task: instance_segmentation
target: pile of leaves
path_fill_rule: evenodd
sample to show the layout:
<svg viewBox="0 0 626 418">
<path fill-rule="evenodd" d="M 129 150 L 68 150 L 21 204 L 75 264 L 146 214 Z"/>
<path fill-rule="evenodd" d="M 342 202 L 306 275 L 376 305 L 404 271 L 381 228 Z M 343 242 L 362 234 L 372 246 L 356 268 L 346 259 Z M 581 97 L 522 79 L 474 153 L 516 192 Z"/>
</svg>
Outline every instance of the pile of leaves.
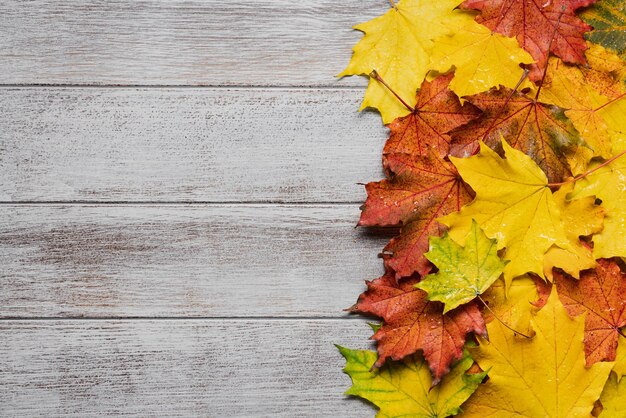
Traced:
<svg viewBox="0 0 626 418">
<path fill-rule="evenodd" d="M 381 156 L 386 179 L 366 185 L 367 196 L 359 223 L 362 227 L 399 226 L 400 231 L 382 251 L 386 273 L 368 284 L 350 311 L 382 319 L 372 326 L 378 351 L 340 349 L 353 384 L 347 393 L 364 398 L 379 408 L 378 417 L 445 417 L 450 415 L 513 417 L 626 417 L 626 336 L 622 329 L 626 324 L 626 156 L 626 1 L 615 0 L 399 0 L 383 15 L 354 28 L 364 32 L 343 75 L 364 75 L 370 78 L 362 108 L 377 108 L 390 133 Z"/>
</svg>

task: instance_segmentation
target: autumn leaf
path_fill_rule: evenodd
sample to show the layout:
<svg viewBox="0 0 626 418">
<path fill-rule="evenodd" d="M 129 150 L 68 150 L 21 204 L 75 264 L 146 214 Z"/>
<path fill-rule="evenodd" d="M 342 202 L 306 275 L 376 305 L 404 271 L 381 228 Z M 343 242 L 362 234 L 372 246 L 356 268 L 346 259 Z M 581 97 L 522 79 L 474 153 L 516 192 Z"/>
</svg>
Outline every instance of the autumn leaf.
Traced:
<svg viewBox="0 0 626 418">
<path fill-rule="evenodd" d="M 423 255 L 428 249 L 428 236 L 438 236 L 446 229 L 435 220 L 439 217 L 458 210 L 462 205 L 470 201 L 473 195 L 471 189 L 462 181 L 453 165 L 435 155 L 421 156 L 394 153 L 386 155 L 386 164 L 390 172 L 395 173 L 387 180 L 367 184 L 366 189 L 368 197 L 363 206 L 359 226 L 389 226 L 402 225 L 400 236 L 391 240 L 385 249 L 387 266 L 395 271 L 397 278 L 409 276 L 415 272 L 426 275 L 431 269 L 430 263 Z"/>
<path fill-rule="evenodd" d="M 543 277 L 544 254 L 553 244 L 565 249 L 570 245 L 560 218 L 560 212 L 548 186 L 546 176 L 527 155 L 510 147 L 505 141 L 501 141 L 504 148 L 505 160 L 481 142 L 480 154 L 469 158 L 451 158 L 462 177 L 476 192 L 476 199 L 457 213 L 452 213 L 439 220 L 450 228 L 449 234 L 456 242 L 461 242 L 470 229 L 474 218 L 488 237 L 497 239 L 499 249 L 506 248 L 505 259 L 510 260 L 504 269 L 504 277 L 508 287 L 513 278 L 531 272 Z"/>
<path fill-rule="evenodd" d="M 486 322 L 497 321 L 501 321 L 513 329 L 525 335 L 532 335 L 533 333 L 530 324 L 531 317 L 540 307 L 546 303 L 539 299 L 545 295 L 547 302 L 547 296 L 550 292 L 550 287 L 542 280 L 536 277 L 522 276 L 514 280 L 508 289 L 502 279 L 498 280 L 481 296 L 489 308 L 484 311 L 485 318 Z"/>
<path fill-rule="evenodd" d="M 615 373 L 611 373 L 600 396 L 600 401 L 602 405 L 602 412 L 597 416 L 600 418 L 623 418 L 626 410 L 626 379 L 618 378 Z"/>
<path fill-rule="evenodd" d="M 499 85 L 514 88 L 522 77 L 523 71 L 519 64 L 529 64 L 534 62 L 531 56 L 520 47 L 515 39 L 506 37 L 496 33 L 468 18 L 468 22 L 451 34 L 445 35 L 435 40 L 436 45 L 431 54 L 431 65 L 433 69 L 443 73 L 455 68 L 454 78 L 450 84 L 450 88 L 459 96 L 473 95 Z"/>
<path fill-rule="evenodd" d="M 415 104 L 413 100 L 417 89 L 429 70 L 429 54 L 433 47 L 433 39 L 449 32 L 449 27 L 455 27 L 458 20 L 465 16 L 451 13 L 461 0 L 440 0 L 435 2 L 428 0 L 401 0 L 382 16 L 354 27 L 365 34 L 353 49 L 354 54 L 347 68 L 337 76 L 362 75 L 369 75 L 374 69 L 394 88 L 399 95 L 409 101 L 411 106 Z M 371 77 L 361 108 L 373 107 L 380 111 L 384 124 L 388 124 L 398 117 L 408 114 L 409 110 L 375 79 Z"/>
<path fill-rule="evenodd" d="M 596 197 L 602 201 L 602 206 L 605 210 L 604 227 L 602 231 L 594 235 L 593 239 L 594 243 L 593 252 L 595 258 L 626 257 L 626 220 L 626 161 L 622 157 L 598 169 L 592 173 L 577 181 L 570 198 L 575 199 L 591 196 Z"/>
<path fill-rule="evenodd" d="M 583 12 L 581 16 L 586 22 L 593 26 L 594 30 L 586 35 L 590 41 L 603 46 L 614 51 L 620 55 L 622 59 L 626 59 L 626 6 L 623 0 L 602 0 Z"/>
<path fill-rule="evenodd" d="M 496 240 L 487 238 L 476 222 L 472 219 L 472 226 L 466 238 L 464 247 L 460 246 L 446 234 L 440 238 L 435 237 L 430 239 L 430 251 L 424 255 L 438 268 L 437 273 L 427 275 L 415 286 L 428 293 L 428 300 L 444 302 L 444 313 L 456 308 L 461 305 L 471 301 L 488 289 L 502 273 L 506 263 L 498 257 Z"/>
<path fill-rule="evenodd" d="M 580 280 L 576 280 L 558 271 L 554 273 L 555 282 L 559 295 L 564 306 L 570 316 L 576 316 L 586 312 L 585 323 L 585 335 L 584 339 L 586 363 L 589 366 L 601 361 L 615 361 L 618 339 L 621 333 L 620 328 L 626 326 L 626 276 L 615 261 L 600 259 L 595 269 L 585 271 L 581 275 Z"/>
<path fill-rule="evenodd" d="M 553 245 L 546 253 L 544 260 L 544 274 L 552 282 L 552 272 L 556 265 L 572 276 L 578 278 L 581 270 L 593 268 L 596 264 L 591 249 L 580 241 L 580 237 L 587 237 L 602 231 L 605 212 L 604 208 L 596 204 L 595 196 L 589 196 L 575 200 L 570 200 L 566 197 L 574 190 L 574 182 L 568 182 L 552 195 L 559 209 L 566 234 L 571 244 L 568 248 L 561 248 Z"/>
<path fill-rule="evenodd" d="M 465 124 L 474 119 L 480 114 L 479 110 L 469 103 L 462 106 L 457 96 L 447 88 L 454 74 L 450 73 L 436 78 L 431 82 L 424 80 L 417 95 L 417 101 L 414 111 L 408 115 L 395 120 L 389 125 L 390 136 L 385 145 L 383 155 L 402 153 L 413 155 L 428 155 L 432 152 L 444 157 L 449 153 L 449 145 L 450 139 L 448 132 Z"/>
<path fill-rule="evenodd" d="M 485 325 L 481 314 L 475 304 L 469 304 L 454 310 L 444 315 L 442 303 L 428 301 L 424 292 L 414 287 L 419 280 L 417 277 L 402 279 L 399 284 L 391 271 L 371 282 L 367 282 L 368 290 L 362 294 L 351 311 L 372 314 L 382 318 L 384 322 L 372 338 L 378 342 L 377 348 L 379 355 L 375 365 L 380 368 L 388 357 L 397 361 L 421 349 L 433 375 L 433 384 L 437 384 L 448 371 L 451 363 L 461 358 L 467 334 L 471 332 L 485 336 Z"/>
<path fill-rule="evenodd" d="M 577 17 L 575 13 L 577 9 L 587 6 L 595 2 L 595 0 L 554 0 L 550 1 L 538 0 L 467 0 L 461 5 L 465 8 L 477 10 L 481 12 L 476 18 L 477 22 L 482 24 L 494 31 L 509 37 L 517 37 L 520 46 L 531 54 L 536 62 L 531 68 L 530 78 L 536 82 L 541 79 L 548 60 L 549 53 L 551 52 L 566 62 L 580 64 L 586 64 L 584 52 L 587 48 L 583 35 L 592 28 Z"/>
<path fill-rule="evenodd" d="M 580 317 L 570 319 L 554 291 L 550 296 L 546 305 L 531 320 L 531 325 L 537 334 L 531 339 L 518 337 L 498 321 L 493 321 L 488 324 L 489 341 L 481 340 L 478 347 L 470 348 L 470 352 L 482 369 L 488 370 L 489 378 L 462 407 L 465 413 L 460 416 L 473 417 L 500 416 L 565 418 L 588 417 L 601 392 L 612 367 L 612 362 L 598 363 L 589 368 L 585 367 L 582 341 L 583 337 L 584 319 Z"/>
<path fill-rule="evenodd" d="M 352 350 L 338 346 L 341 353 L 346 359 L 346 366 L 343 371 L 352 378 L 352 386 L 345 394 L 360 397 L 369 401 L 380 409 L 376 417 L 406 417 L 425 418 L 446 417 L 460 412 L 459 406 L 474 392 L 486 373 L 470 374 L 466 373 L 474 361 L 466 353 L 439 385 L 433 387 L 429 371 L 424 361 L 417 356 L 413 356 L 397 364 L 388 364 L 380 369 L 372 369 L 372 365 L 376 362 L 376 352 L 361 350 Z"/>
<path fill-rule="evenodd" d="M 500 140 L 503 136 L 512 147 L 530 155 L 546 174 L 550 182 L 558 182 L 571 174 L 567 158 L 567 154 L 583 143 L 578 132 L 566 116 L 563 109 L 552 105 L 547 105 L 507 88 L 501 88 L 465 98 L 484 112 L 479 118 L 451 132 L 452 142 L 452 155 L 461 156 L 471 154 L 475 150 L 479 141 L 483 141 L 493 149 L 501 150 Z"/>
</svg>

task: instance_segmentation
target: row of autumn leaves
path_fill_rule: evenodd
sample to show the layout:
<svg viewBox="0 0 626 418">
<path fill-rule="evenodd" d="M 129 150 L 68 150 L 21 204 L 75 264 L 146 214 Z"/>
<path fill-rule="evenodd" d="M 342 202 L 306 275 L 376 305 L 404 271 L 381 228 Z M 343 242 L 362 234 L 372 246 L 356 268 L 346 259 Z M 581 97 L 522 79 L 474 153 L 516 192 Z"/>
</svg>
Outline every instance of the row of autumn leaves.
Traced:
<svg viewBox="0 0 626 418">
<path fill-rule="evenodd" d="M 626 147 L 626 66 L 621 57 L 601 46 L 585 43 L 582 34 L 592 28 L 577 19 L 575 10 L 594 1 L 556 1 L 537 6 L 533 0 L 465 1 L 464 6 L 482 10 L 474 22 L 474 15 L 456 8 L 458 0 L 436 2 L 403 0 L 382 17 L 356 27 L 367 34 L 354 49 L 354 56 L 344 75 L 367 73 L 374 68 L 363 106 L 379 109 L 391 133 L 382 153 L 387 179 L 366 185 L 368 195 L 359 224 L 363 226 L 401 225 L 401 233 L 384 248 L 386 275 L 370 282 L 352 311 L 381 317 L 382 324 L 374 326 L 377 352 L 340 348 L 354 383 L 348 394 L 360 396 L 380 407 L 379 417 L 414 416 L 443 417 L 459 413 L 462 403 L 465 416 L 589 416 L 593 412 L 609 418 L 626 394 L 626 343 L 618 344 L 626 318 L 626 277 L 620 257 L 626 257 L 626 158 L 620 159 Z M 497 34 L 498 26 L 489 20 L 489 4 L 509 3 L 508 11 L 533 3 L 554 30 L 550 33 L 535 20 L 517 40 Z M 409 99 L 416 77 L 423 82 L 414 101 Z M 414 32 L 418 17 L 422 40 L 413 33 L 401 40 L 403 32 Z M 579 33 L 563 33 L 574 27 Z M 568 38 L 566 47 L 557 41 Z"/>
</svg>

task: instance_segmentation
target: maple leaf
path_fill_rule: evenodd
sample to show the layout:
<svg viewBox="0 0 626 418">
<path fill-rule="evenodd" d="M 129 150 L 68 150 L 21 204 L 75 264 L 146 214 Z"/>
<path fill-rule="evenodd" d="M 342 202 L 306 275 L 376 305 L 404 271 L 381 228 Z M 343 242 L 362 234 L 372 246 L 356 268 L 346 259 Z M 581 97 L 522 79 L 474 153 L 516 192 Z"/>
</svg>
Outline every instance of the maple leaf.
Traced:
<svg viewBox="0 0 626 418">
<path fill-rule="evenodd" d="M 440 0 L 435 2 L 428 0 L 401 0 L 382 16 L 354 27 L 365 34 L 353 49 L 354 53 L 348 67 L 337 76 L 360 75 L 369 75 L 374 69 L 391 85 L 395 87 L 400 97 L 408 98 L 412 101 L 417 89 L 429 70 L 429 54 L 433 47 L 432 39 L 449 32 L 449 27 L 455 27 L 460 15 L 451 13 L 461 0 Z M 398 117 L 406 115 L 409 111 L 383 86 L 371 77 L 360 109 L 368 107 L 377 108 L 380 112 L 385 125 Z"/>
<path fill-rule="evenodd" d="M 571 246 L 565 249 L 553 245 L 546 253 L 544 260 L 544 274 L 551 282 L 553 267 L 558 266 L 573 277 L 578 278 L 581 270 L 592 268 L 596 265 L 591 249 L 580 241 L 579 237 L 590 236 L 601 231 L 603 227 L 605 209 L 595 203 L 595 196 L 589 196 L 575 200 L 570 200 L 566 198 L 574 190 L 574 182 L 565 184 L 552 195 L 561 213 L 561 219 Z"/>
<path fill-rule="evenodd" d="M 503 416 L 567 418 L 589 416 L 595 401 L 599 397 L 613 363 L 598 363 L 589 368 L 585 367 L 582 342 L 584 322 L 582 317 L 570 319 L 554 291 L 550 296 L 546 305 L 531 320 L 531 325 L 537 334 L 531 339 L 517 337 L 497 320 L 488 324 L 489 342 L 482 340 L 477 348 L 470 348 L 470 352 L 482 369 L 488 370 L 489 378 L 463 406 L 464 416 Z"/>
<path fill-rule="evenodd" d="M 508 287 L 513 278 L 531 272 L 543 277 L 544 254 L 553 244 L 565 249 L 570 246 L 560 216 L 560 212 L 551 192 L 547 186 L 546 176 L 532 160 L 525 154 L 512 148 L 503 140 L 505 159 L 500 157 L 482 142 L 479 155 L 468 158 L 451 158 L 462 177 L 476 192 L 476 199 L 459 212 L 450 214 L 439 221 L 450 227 L 449 234 L 456 242 L 461 242 L 471 228 L 472 220 L 475 219 L 488 237 L 497 239 L 499 249 L 506 248 L 505 259 L 510 260 L 504 269 L 504 277 Z"/>
<path fill-rule="evenodd" d="M 561 300 L 570 316 L 576 316 L 586 312 L 584 341 L 587 367 L 600 361 L 614 361 L 621 327 L 626 326 L 626 276 L 614 260 L 599 259 L 595 269 L 585 271 L 581 275 L 580 280 L 576 280 L 558 271 L 554 272 L 555 283 Z"/>
<path fill-rule="evenodd" d="M 431 265 L 424 255 L 428 248 L 428 237 L 442 234 L 445 228 L 436 221 L 437 217 L 459 210 L 462 205 L 470 201 L 473 195 L 471 190 L 461 179 L 453 165 L 435 155 L 421 156 L 395 153 L 386 155 L 386 164 L 390 172 L 396 173 L 387 180 L 366 184 L 368 198 L 363 206 L 359 226 L 391 226 L 402 225 L 400 237 L 393 238 L 385 248 L 387 266 L 394 270 L 397 278 L 409 276 L 416 271 L 423 275 L 430 271 Z"/>
<path fill-rule="evenodd" d="M 397 282 L 392 271 L 388 271 L 385 275 L 371 282 L 367 282 L 368 290 L 361 295 L 356 305 L 352 308 L 352 312 L 369 313 L 382 318 L 384 322 L 372 338 L 378 342 L 377 348 L 379 356 L 375 365 L 380 368 L 389 356 L 394 360 L 399 360 L 421 349 L 433 375 L 433 384 L 437 384 L 448 371 L 451 363 L 461 358 L 466 337 L 471 332 L 485 336 L 485 324 L 480 312 L 475 304 L 468 304 L 444 315 L 442 303 L 428 301 L 425 292 L 414 287 L 419 280 L 417 277 L 407 278 Z"/>
<path fill-rule="evenodd" d="M 496 240 L 487 238 L 476 222 L 472 219 L 472 226 L 466 238 L 464 247 L 460 246 L 446 234 L 440 238 L 430 238 L 430 251 L 424 255 L 439 269 L 437 273 L 427 275 L 415 287 L 428 292 L 428 300 L 444 302 L 444 313 L 472 300 L 487 290 L 502 273 L 506 263 L 498 257 Z"/>
<path fill-rule="evenodd" d="M 523 75 L 523 70 L 519 64 L 529 64 L 534 62 L 531 56 L 520 47 L 515 39 L 492 33 L 489 29 L 476 23 L 468 14 L 468 22 L 459 28 L 452 34 L 445 35 L 435 40 L 436 45 L 431 54 L 431 65 L 434 70 L 446 72 L 455 67 L 454 78 L 450 84 L 450 88 L 459 96 L 471 95 L 488 90 L 492 87 L 501 85 L 514 88 Z"/>
<path fill-rule="evenodd" d="M 618 53 L 622 59 L 626 59 L 626 7 L 623 0 L 602 0 L 583 12 L 581 16 L 586 22 L 593 26 L 593 31 L 587 34 L 587 38 L 592 42 L 599 44 Z"/>
<path fill-rule="evenodd" d="M 452 154 L 458 156 L 472 154 L 479 141 L 483 141 L 492 148 L 501 151 L 501 137 L 507 138 L 510 145 L 532 157 L 546 174 L 550 182 L 556 182 L 571 174 L 566 155 L 583 142 L 579 134 L 560 108 L 556 106 L 540 103 L 522 94 L 507 88 L 501 88 L 465 98 L 484 112 L 479 118 L 451 132 L 452 140 Z"/>
<path fill-rule="evenodd" d="M 463 8 L 478 10 L 482 13 L 475 17 L 477 22 L 482 24 L 494 31 L 510 37 L 516 36 L 521 47 L 530 53 L 536 62 L 531 68 L 530 76 L 531 80 L 537 81 L 541 79 L 550 51 L 568 63 L 586 64 L 584 52 L 587 48 L 583 34 L 593 28 L 577 17 L 575 13 L 577 9 L 587 6 L 595 2 L 595 0 L 554 0 L 550 1 L 538 0 L 467 0 L 462 4 Z"/>
<path fill-rule="evenodd" d="M 431 82 L 424 80 L 417 95 L 417 103 L 413 112 L 406 116 L 395 120 L 389 125 L 390 136 L 385 145 L 383 154 L 402 153 L 413 155 L 429 155 L 432 150 L 443 157 L 448 154 L 450 138 L 447 133 L 454 129 L 459 127 L 476 118 L 480 113 L 479 109 L 468 103 L 463 107 L 457 96 L 447 88 L 454 74 L 450 73 L 436 78 Z"/>
<path fill-rule="evenodd" d="M 626 411 L 626 379 L 618 378 L 615 373 L 611 373 L 605 385 L 600 397 L 600 401 L 602 405 L 602 412 L 597 416 L 600 418 L 620 418 L 624 416 L 624 411 Z"/>
<path fill-rule="evenodd" d="M 624 227 L 626 216 L 626 161 L 622 158 L 613 161 L 604 166 L 594 168 L 594 172 L 577 181 L 570 198 L 581 198 L 593 195 L 602 201 L 602 206 L 605 210 L 604 227 L 600 232 L 594 235 L 594 242 L 593 253 L 595 258 L 626 257 L 626 231 Z"/>
<path fill-rule="evenodd" d="M 343 371 L 352 378 L 352 386 L 345 394 L 360 397 L 369 401 L 381 409 L 376 417 L 406 417 L 427 418 L 446 417 L 460 412 L 459 406 L 474 392 L 484 378 L 485 373 L 470 374 L 466 373 L 474 361 L 466 353 L 439 385 L 433 387 L 430 374 L 424 361 L 417 356 L 405 359 L 403 363 L 386 365 L 383 369 L 371 369 L 376 360 L 376 353 L 371 351 L 347 349 L 337 346 L 341 353 L 346 359 L 346 366 Z"/>
<path fill-rule="evenodd" d="M 498 280 L 481 296 L 488 308 L 484 313 L 486 322 L 490 322 L 496 319 L 503 322 L 513 329 L 525 335 L 532 335 L 533 333 L 530 324 L 531 317 L 540 307 L 544 305 L 550 292 L 550 286 L 539 278 L 527 276 L 522 276 L 513 281 L 507 290 L 503 280 Z M 546 300 L 540 299 L 545 296 Z"/>
</svg>

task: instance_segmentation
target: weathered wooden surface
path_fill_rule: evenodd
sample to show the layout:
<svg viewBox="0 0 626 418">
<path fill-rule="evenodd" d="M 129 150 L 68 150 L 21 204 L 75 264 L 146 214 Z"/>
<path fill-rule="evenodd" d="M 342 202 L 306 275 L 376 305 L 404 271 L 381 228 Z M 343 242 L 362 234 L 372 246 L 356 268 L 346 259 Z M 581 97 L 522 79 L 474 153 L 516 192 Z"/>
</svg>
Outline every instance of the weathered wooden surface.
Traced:
<svg viewBox="0 0 626 418">
<path fill-rule="evenodd" d="M 381 261 L 377 257 L 389 236 L 374 236 L 354 227 L 359 208 L 351 205 L 0 205 L 0 317 L 195 317 L 242 317 L 249 316 L 296 317 L 343 316 L 342 310 L 352 305 L 365 286 L 363 280 L 375 278 L 382 273 Z"/>
<path fill-rule="evenodd" d="M 387 0 L 236 1 L 120 0 L 7 0 L 0 3 L 0 416 L 57 416 L 364 417 L 374 413 L 367 404 L 342 397 L 350 381 L 341 371 L 343 362 L 332 343 L 358 348 L 369 347 L 370 327 L 341 311 L 355 301 L 364 283 L 383 272 L 378 255 L 390 232 L 366 232 L 354 228 L 365 182 L 381 178 L 380 153 L 386 133 L 375 113 L 356 114 L 365 80 L 333 78 L 349 62 L 351 46 L 362 36 L 349 28 L 390 8 Z"/>
<path fill-rule="evenodd" d="M 362 202 L 365 194 L 363 186 L 357 184 L 382 177 L 380 155 L 387 132 L 374 112 L 357 113 L 361 92 L 341 89 L 177 89 L 12 88 L 1 90 L 3 104 L 0 109 L 0 201 L 191 201 L 214 202 L 235 201 L 308 202 Z"/>
<path fill-rule="evenodd" d="M 193 416 L 216 417 L 372 417 L 372 408 L 357 400 L 345 398 L 342 394 L 350 385 L 350 379 L 341 372 L 344 362 L 332 343 L 368 349 L 367 339 L 372 330 L 361 320 L 263 320 L 150 320 L 116 321 L 102 320 L 0 321 L 0 342 L 0 415 L 5 417 L 30 416 Z"/>
<path fill-rule="evenodd" d="M 2 45 L 0 64 L 0 84 L 48 84 L 217 85 L 307 86 L 364 85 L 364 80 L 348 79 L 339 83 L 332 78 L 347 65 L 351 52 L 351 46 L 362 36 L 349 28 L 389 9 L 388 0 L 364 1 L 358 0 L 333 1 L 329 0 L 291 1 L 286 0 L 202 1 L 151 0 L 139 1 L 117 0 L 5 0 L 0 3 L 0 37 Z"/>
</svg>

